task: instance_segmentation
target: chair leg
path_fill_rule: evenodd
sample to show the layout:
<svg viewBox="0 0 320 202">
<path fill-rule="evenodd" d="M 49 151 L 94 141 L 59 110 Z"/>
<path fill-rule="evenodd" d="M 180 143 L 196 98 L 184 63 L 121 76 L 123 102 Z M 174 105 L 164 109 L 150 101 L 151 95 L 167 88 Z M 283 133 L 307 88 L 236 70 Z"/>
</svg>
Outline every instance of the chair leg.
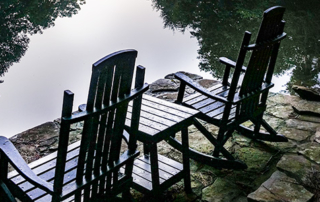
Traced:
<svg viewBox="0 0 320 202">
<path fill-rule="evenodd" d="M 218 158 L 211 155 L 202 153 L 193 149 L 189 147 L 189 153 L 188 151 L 189 158 L 190 158 L 196 161 L 216 168 L 222 168 L 238 170 L 242 170 L 247 168 L 247 165 L 243 162 L 239 160 L 234 159 L 234 158 L 222 145 L 219 152 L 221 152 L 227 159 Z M 210 141 L 213 146 L 217 146 L 217 142 L 216 138 L 212 136 L 212 134 L 208 131 L 206 129 L 200 122 L 195 119 L 193 121 L 194 126 Z M 181 152 L 183 152 L 183 147 L 181 142 L 177 140 L 174 136 L 172 136 L 167 139 L 167 143 Z M 226 141 L 224 140 L 221 142 L 223 143 Z"/>
<path fill-rule="evenodd" d="M 156 198 L 161 197 L 160 185 L 159 174 L 158 154 L 157 149 L 157 143 L 150 143 L 149 145 L 148 143 L 149 154 L 151 170 L 151 174 L 152 184 L 153 193 Z"/>
<path fill-rule="evenodd" d="M 213 146 L 217 147 L 218 143 L 217 139 L 214 137 L 212 135 L 200 122 L 195 119 L 194 122 L 194 124 L 199 131 L 208 139 Z M 233 156 L 223 147 L 221 147 L 219 151 L 220 152 L 229 160 L 234 160 Z M 219 155 L 218 155 L 214 157 L 219 157 Z"/>
<path fill-rule="evenodd" d="M 183 128 L 181 131 L 182 135 L 182 139 L 183 155 L 183 161 L 184 179 L 184 184 L 186 193 L 191 193 L 192 191 L 191 187 L 190 170 L 189 152 L 188 134 L 188 128 Z"/>
<path fill-rule="evenodd" d="M 221 128 L 220 127 L 218 134 L 217 142 L 215 146 L 215 148 L 213 154 L 214 157 L 219 157 L 219 153 L 220 153 L 223 147 L 222 143 L 223 139 L 224 136 L 226 131 Z"/>
<path fill-rule="evenodd" d="M 1 198 L 3 199 L 0 199 L 6 202 L 16 202 L 16 199 L 15 199 L 10 191 L 6 185 L 3 181 L 0 181 L 0 195 L 2 196 Z"/>
<path fill-rule="evenodd" d="M 195 150 L 189 147 L 189 157 L 194 160 L 201 163 L 220 169 L 221 168 L 231 169 L 238 170 L 242 170 L 247 168 L 247 165 L 243 162 L 239 160 L 228 160 L 214 157 L 211 155 L 205 154 Z M 181 142 L 176 139 L 172 137 L 171 136 L 168 140 L 167 138 L 167 143 L 181 152 L 183 152 L 183 148 Z"/>
<path fill-rule="evenodd" d="M 254 124 L 255 125 L 254 128 L 254 135 L 259 133 L 261 126 L 261 122 L 263 118 L 263 113 L 257 117 L 257 119 Z"/>
<path fill-rule="evenodd" d="M 126 201 L 130 202 L 128 201 L 133 202 L 135 201 L 131 194 L 129 189 L 125 191 L 122 193 L 122 195 L 123 201 L 128 202 Z"/>
<path fill-rule="evenodd" d="M 150 152 L 148 147 L 147 143 L 143 143 L 143 151 L 144 155 L 149 155 Z"/>
</svg>

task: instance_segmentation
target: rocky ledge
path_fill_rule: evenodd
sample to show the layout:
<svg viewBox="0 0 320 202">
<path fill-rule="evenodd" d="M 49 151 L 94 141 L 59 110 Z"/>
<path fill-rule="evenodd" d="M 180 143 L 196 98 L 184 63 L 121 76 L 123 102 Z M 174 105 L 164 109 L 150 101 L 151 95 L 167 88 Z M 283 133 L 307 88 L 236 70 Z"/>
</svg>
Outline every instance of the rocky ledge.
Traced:
<svg viewBox="0 0 320 202">
<path fill-rule="evenodd" d="M 182 181 L 171 187 L 164 193 L 165 201 L 173 201 L 177 202 L 188 201 L 193 201 L 197 202 L 204 201 L 240 202 L 251 201 L 263 202 L 270 201 L 294 201 L 298 202 L 311 201 L 320 201 L 320 117 L 320 106 L 319 102 L 305 100 L 296 96 L 269 93 L 268 107 L 264 117 L 278 132 L 286 136 L 290 140 L 285 143 L 274 143 L 255 141 L 234 133 L 225 146 L 235 157 L 242 160 L 248 165 L 248 169 L 240 171 L 217 169 L 196 162 L 191 160 L 191 175 L 193 194 L 185 195 Z M 28 163 L 56 150 L 58 141 L 59 119 L 48 122 L 12 137 L 11 139 Z M 156 97 L 172 101 L 176 99 L 179 83 L 171 74 L 162 79 L 158 80 L 150 85 L 148 93 Z M 211 153 L 213 150 L 212 146 L 196 128 L 192 126 L 189 129 L 190 146 L 204 153 Z M 162 141 L 158 149 L 160 153 L 181 162 L 181 154 Z M 70 142 L 75 142 L 81 138 L 82 124 L 77 124 L 72 127 Z M 217 83 L 217 81 L 203 79 L 197 75 L 188 74 L 203 87 L 209 87 Z M 137 201 L 153 201 L 149 198 L 132 189 L 132 194 Z M 214 136 L 217 132 L 218 128 L 212 125 L 204 123 L 207 129 L 211 131 Z M 187 89 L 187 95 L 195 92 L 191 89 Z M 250 126 L 252 122 L 246 122 L 245 126 Z"/>
</svg>

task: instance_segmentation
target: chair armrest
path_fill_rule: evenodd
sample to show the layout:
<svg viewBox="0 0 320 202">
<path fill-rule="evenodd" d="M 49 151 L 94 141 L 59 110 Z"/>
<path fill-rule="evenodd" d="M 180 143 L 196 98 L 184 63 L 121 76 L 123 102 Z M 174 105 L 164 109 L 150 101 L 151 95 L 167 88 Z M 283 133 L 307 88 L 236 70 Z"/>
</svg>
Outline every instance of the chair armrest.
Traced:
<svg viewBox="0 0 320 202">
<path fill-rule="evenodd" d="M 249 99 L 258 94 L 260 94 L 268 90 L 274 86 L 274 84 L 272 83 L 263 83 L 260 89 L 255 92 L 252 92 L 251 94 L 240 96 L 239 93 L 236 94 L 233 101 L 232 100 L 232 104 L 237 104 L 244 101 Z"/>
<path fill-rule="evenodd" d="M 117 102 L 113 102 L 111 101 L 110 100 L 109 105 L 102 105 L 102 108 L 96 109 L 98 108 L 95 108 L 91 111 L 87 111 L 87 107 L 86 104 L 82 104 L 78 106 L 78 110 L 81 112 L 71 115 L 71 117 L 63 117 L 62 119 L 67 122 L 71 123 L 75 123 L 83 120 L 87 117 L 93 116 L 97 114 L 97 113 L 101 113 L 102 111 L 106 112 L 109 110 L 114 109 L 120 105 L 124 103 L 129 102 L 132 100 L 136 99 L 139 95 L 140 96 L 149 89 L 149 85 L 146 83 L 139 87 L 134 89 L 129 93 L 124 95 L 126 96 L 123 97 L 118 99 Z"/>
<path fill-rule="evenodd" d="M 234 68 L 235 68 L 236 64 L 237 63 L 225 57 L 220 57 L 219 60 L 220 62 L 226 65 L 228 65 Z M 248 67 L 243 66 L 242 65 L 242 70 L 240 71 L 245 72 L 247 68 Z"/>
<path fill-rule="evenodd" d="M 229 102 L 226 98 L 216 95 L 213 94 L 208 90 L 197 83 L 184 74 L 180 72 L 176 73 L 175 74 L 175 78 L 176 78 L 182 82 L 186 84 L 195 90 L 210 98 L 214 99 L 218 101 L 226 103 Z"/>
<path fill-rule="evenodd" d="M 271 40 L 268 41 L 264 43 L 256 44 L 251 44 L 246 47 L 244 47 L 248 50 L 253 50 L 258 49 L 263 47 L 272 45 L 273 44 L 277 43 L 283 39 L 286 38 L 287 34 L 284 32 L 280 35 L 279 35 Z"/>
<path fill-rule="evenodd" d="M 54 193 L 53 184 L 47 182 L 39 177 L 32 171 L 28 165 L 21 156 L 19 152 L 8 138 L 1 136 L 0 137 L 0 147 L 1 155 L 5 155 L 10 163 L 16 170 L 17 172 L 32 184 L 52 194 Z M 2 156 L 0 160 L 1 161 Z"/>
</svg>

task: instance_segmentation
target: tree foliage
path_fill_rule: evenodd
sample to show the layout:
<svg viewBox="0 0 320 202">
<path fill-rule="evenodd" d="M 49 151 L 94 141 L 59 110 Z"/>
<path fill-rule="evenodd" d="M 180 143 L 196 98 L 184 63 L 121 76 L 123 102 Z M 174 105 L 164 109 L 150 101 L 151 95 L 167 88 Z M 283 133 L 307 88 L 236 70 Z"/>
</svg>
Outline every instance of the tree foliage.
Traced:
<svg viewBox="0 0 320 202">
<path fill-rule="evenodd" d="M 292 0 L 269 0 L 265 1 L 253 0 L 248 0 L 244 1 L 240 0 L 153 0 L 153 6 L 161 12 L 165 27 L 184 32 L 184 31 L 189 30 L 192 36 L 197 38 L 199 44 L 198 57 L 200 60 L 199 68 L 204 71 L 208 71 L 214 76 L 219 78 L 223 75 L 224 67 L 218 62 L 218 58 L 222 56 L 235 60 L 237 56 L 244 32 L 248 30 L 253 33 L 253 39 L 257 33 L 262 17 L 263 11 L 272 6 L 279 5 L 286 7 L 285 19 L 286 23 L 285 31 L 289 37 L 282 42 L 280 53 L 278 57 L 275 75 L 283 75 L 288 69 L 293 68 L 290 82 L 288 84 L 288 89 L 294 84 L 309 86 L 319 84 L 318 75 L 320 71 L 319 59 L 320 55 L 320 39 L 319 35 L 320 27 L 320 15 L 318 15 L 320 7 L 318 0 L 308 0 L 304 1 Z"/>
<path fill-rule="evenodd" d="M 18 62 L 25 53 L 28 47 L 29 41 L 28 34 L 42 33 L 42 30 L 54 26 L 54 22 L 57 17 L 70 17 L 75 14 L 80 10 L 80 5 L 84 4 L 86 0 L 9 0 L 1 0 L 0 3 L 0 65 L 0 76 L 3 76 L 5 72 L 7 72 L 9 68 L 13 63 Z"/>
</svg>

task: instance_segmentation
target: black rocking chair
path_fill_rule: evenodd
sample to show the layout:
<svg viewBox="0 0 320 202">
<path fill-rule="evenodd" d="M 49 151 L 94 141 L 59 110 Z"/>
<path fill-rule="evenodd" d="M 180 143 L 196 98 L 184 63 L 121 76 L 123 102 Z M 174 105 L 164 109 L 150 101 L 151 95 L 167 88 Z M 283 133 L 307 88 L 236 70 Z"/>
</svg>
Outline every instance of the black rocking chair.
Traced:
<svg viewBox="0 0 320 202">
<path fill-rule="evenodd" d="M 195 125 L 214 146 L 213 155 L 209 155 L 190 149 L 190 157 L 197 161 L 219 168 L 242 169 L 247 168 L 246 164 L 239 160 L 236 160 L 223 146 L 235 130 L 241 134 L 250 138 L 260 140 L 276 142 L 284 142 L 288 141 L 286 137 L 276 132 L 263 118 L 264 111 L 266 110 L 266 102 L 268 95 L 269 89 L 275 85 L 271 81 L 281 40 L 287 36 L 283 31 L 285 22 L 282 20 L 285 8 L 277 6 L 268 9 L 264 13 L 263 20 L 255 44 L 249 44 L 251 36 L 251 32 L 245 32 L 243 40 L 238 57 L 237 63 L 223 57 L 219 59 L 226 66 L 222 83 L 215 86 L 209 89 L 204 88 L 182 73 L 176 73 L 175 77 L 181 81 L 178 97 L 176 102 L 198 110 L 202 112 L 198 118 L 215 125 L 219 127 L 219 131 L 216 139 L 198 120 L 195 119 Z M 183 99 L 186 85 L 187 85 L 199 92 Z M 181 150 L 181 144 L 173 137 L 168 142 L 175 147 Z M 247 67 L 243 66 L 246 55 L 248 51 L 252 51 L 251 56 Z M 241 124 L 247 121 L 251 121 L 254 125 L 253 130 L 242 125 Z M 235 68 L 230 84 L 228 80 L 231 68 Z M 259 131 L 262 125 L 267 132 Z M 239 79 L 242 72 L 244 75 L 243 80 Z M 220 158 L 220 153 L 225 158 Z"/>
</svg>

